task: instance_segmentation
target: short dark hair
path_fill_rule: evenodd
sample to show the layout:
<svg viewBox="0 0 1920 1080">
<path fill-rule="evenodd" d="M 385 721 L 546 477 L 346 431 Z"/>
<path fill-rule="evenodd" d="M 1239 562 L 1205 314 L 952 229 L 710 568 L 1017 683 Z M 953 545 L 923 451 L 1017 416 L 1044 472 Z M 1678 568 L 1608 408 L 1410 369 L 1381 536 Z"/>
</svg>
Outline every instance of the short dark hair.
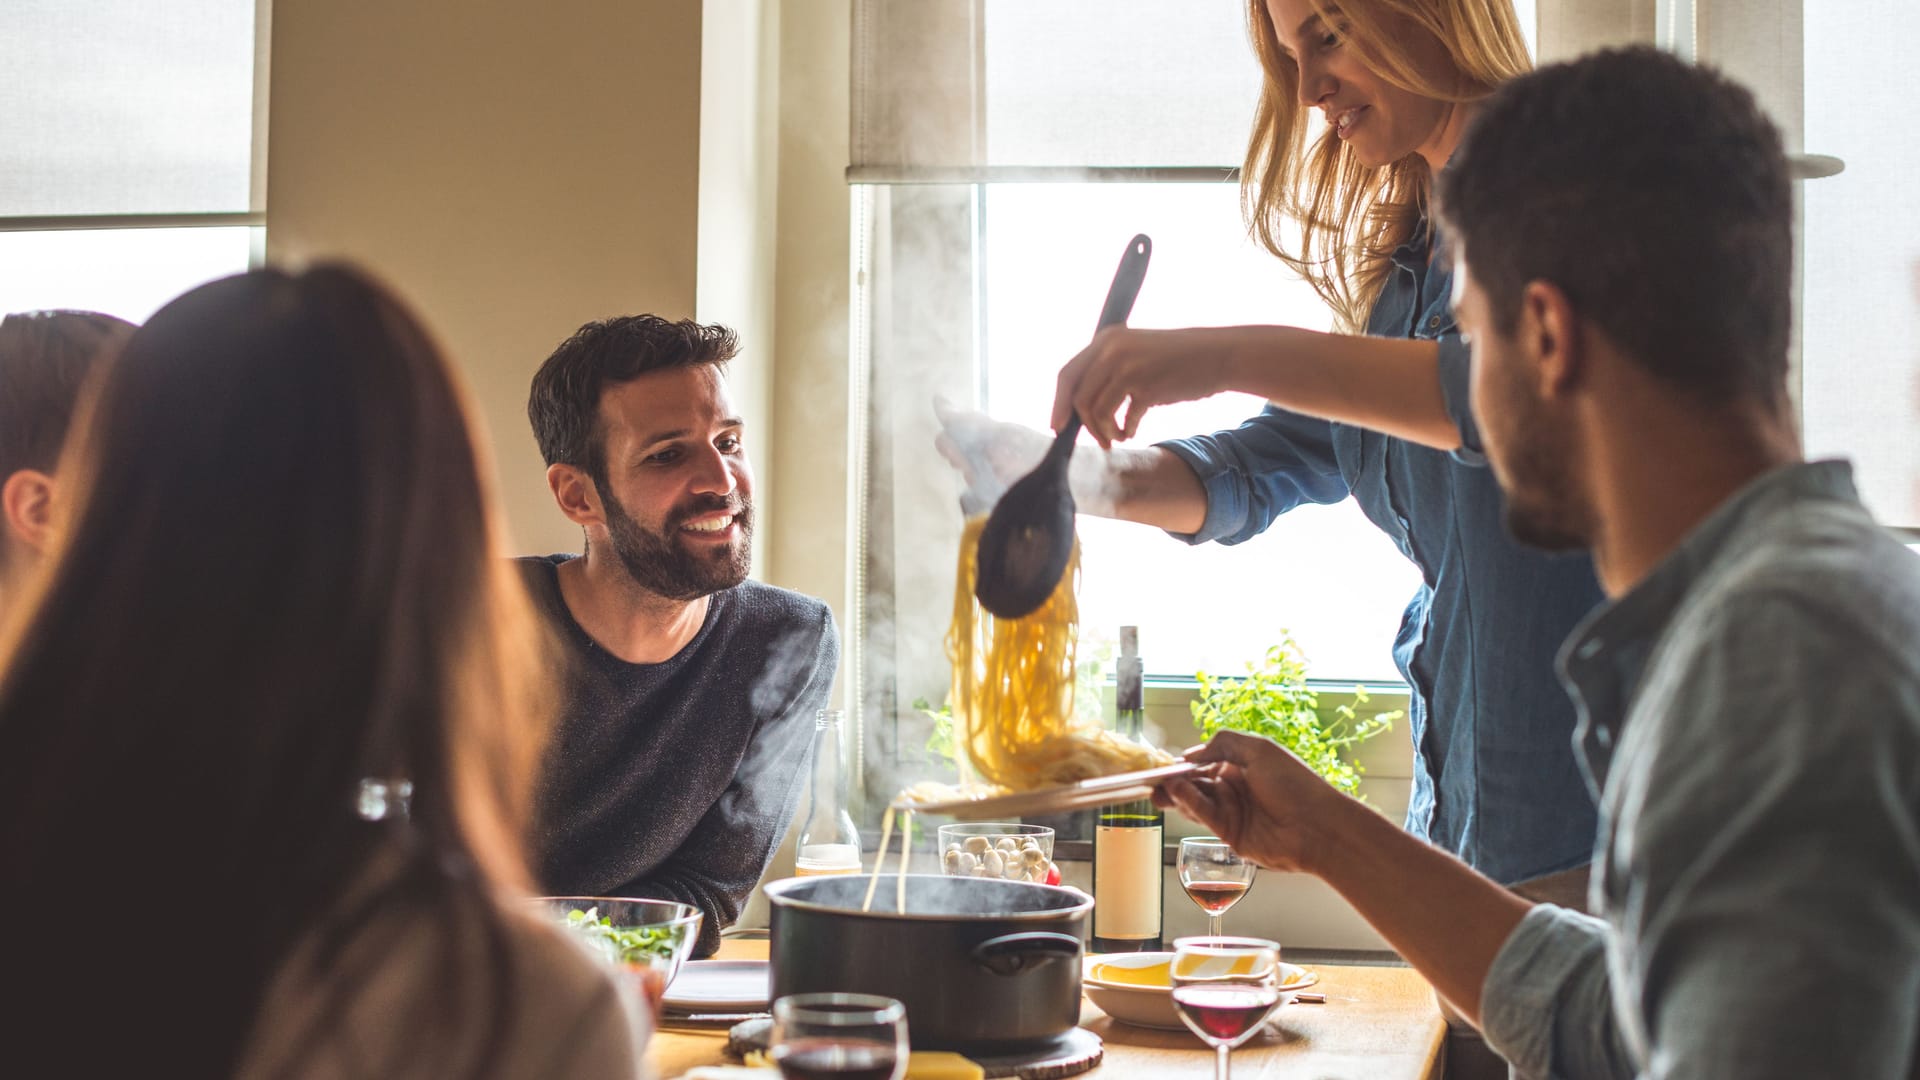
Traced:
<svg viewBox="0 0 1920 1080">
<path fill-rule="evenodd" d="M 9 314 L 0 320 L 0 480 L 22 469 L 52 470 L 56 464 L 81 391 L 97 362 L 124 343 L 136 328 L 130 323 L 109 315 L 83 311 L 53 310 Z"/>
<path fill-rule="evenodd" d="M 600 427 L 598 407 L 605 389 L 654 371 L 708 365 L 723 367 L 738 353 L 737 335 L 728 327 L 640 314 L 587 323 L 562 343 L 542 365 L 534 377 L 528 404 L 528 416 L 545 462 L 549 465 L 564 463 L 583 468 L 600 488 L 607 486 L 604 432 Z"/>
<path fill-rule="evenodd" d="M 1748 90 L 1719 74 L 1648 46 L 1605 50 L 1516 78 L 1488 98 L 1438 182 L 1436 194 L 1442 220 L 1460 246 L 1500 333 L 1513 331 L 1524 285 L 1536 279 L 1552 283 L 1631 357 L 1657 376 L 1702 400 L 1778 400 L 1784 392 L 1791 323 L 1793 193 L 1779 133 Z"/>
</svg>

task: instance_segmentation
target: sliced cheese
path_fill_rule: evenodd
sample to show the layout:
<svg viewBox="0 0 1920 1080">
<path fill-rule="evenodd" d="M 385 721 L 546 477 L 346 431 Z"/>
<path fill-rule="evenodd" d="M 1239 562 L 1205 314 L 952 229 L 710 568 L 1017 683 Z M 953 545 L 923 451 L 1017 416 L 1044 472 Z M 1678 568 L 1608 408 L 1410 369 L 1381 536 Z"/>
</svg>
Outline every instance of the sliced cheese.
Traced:
<svg viewBox="0 0 1920 1080">
<path fill-rule="evenodd" d="M 957 1053 L 938 1051 L 915 1051 L 910 1054 L 905 1080 L 984 1080 L 984 1069 L 977 1063 Z"/>
</svg>

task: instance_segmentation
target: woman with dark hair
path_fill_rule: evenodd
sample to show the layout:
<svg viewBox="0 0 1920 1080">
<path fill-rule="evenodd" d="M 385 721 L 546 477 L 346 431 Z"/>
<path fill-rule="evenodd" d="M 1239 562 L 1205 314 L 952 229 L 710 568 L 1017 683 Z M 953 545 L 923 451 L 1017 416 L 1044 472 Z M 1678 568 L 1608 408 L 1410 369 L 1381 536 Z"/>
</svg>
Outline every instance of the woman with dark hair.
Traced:
<svg viewBox="0 0 1920 1080">
<path fill-rule="evenodd" d="M 8 928 L 8 1065 L 25 1075 L 342 1076 L 622 1076 L 638 1072 L 639 1015 L 594 962 L 528 904 L 520 834 L 547 715 L 534 676 L 546 646 L 509 563 L 497 555 L 495 519 L 468 413 L 449 367 L 418 322 L 390 295 L 354 270 L 324 267 L 296 275 L 268 270 L 217 281 L 187 293 L 156 314 L 109 369 L 66 451 L 75 494 L 53 559 L 0 638 L 0 924 Z"/>
</svg>

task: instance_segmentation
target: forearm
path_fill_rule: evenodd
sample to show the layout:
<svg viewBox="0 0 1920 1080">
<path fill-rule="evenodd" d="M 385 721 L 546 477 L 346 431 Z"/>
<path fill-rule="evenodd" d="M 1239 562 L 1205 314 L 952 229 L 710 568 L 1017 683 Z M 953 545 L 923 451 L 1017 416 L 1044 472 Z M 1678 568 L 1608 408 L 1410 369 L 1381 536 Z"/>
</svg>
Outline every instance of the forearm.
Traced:
<svg viewBox="0 0 1920 1080">
<path fill-rule="evenodd" d="M 1222 390 L 1258 395 L 1287 410 L 1370 429 L 1441 450 L 1455 450 L 1462 444 L 1459 428 L 1448 414 L 1439 371 L 1439 347 L 1434 341 L 1323 333 L 1283 326 L 1246 326 L 1209 329 L 1224 356 Z"/>
<path fill-rule="evenodd" d="M 1102 449 L 1087 444 L 1077 447 L 1071 467 L 1071 483 L 1077 506 L 1084 513 L 1149 525 L 1176 533 L 1198 532 L 1207 517 L 1207 494 L 1192 468 L 1174 454 L 1160 447 Z"/>
<path fill-rule="evenodd" d="M 758 878 L 742 887 L 737 881 L 725 882 L 712 879 L 702 870 L 676 866 L 670 863 L 652 872 L 624 883 L 617 895 L 675 901 L 694 906 L 702 912 L 703 918 L 694 953 L 699 958 L 711 956 L 719 946 L 721 932 L 736 920 Z"/>
<path fill-rule="evenodd" d="M 1362 803 L 1345 801 L 1311 868 L 1347 900 L 1402 957 L 1415 967 L 1458 1012 L 1477 1025 L 1480 1021 L 1482 989 L 1495 956 L 1532 905 L 1446 853 L 1409 834 Z"/>
</svg>

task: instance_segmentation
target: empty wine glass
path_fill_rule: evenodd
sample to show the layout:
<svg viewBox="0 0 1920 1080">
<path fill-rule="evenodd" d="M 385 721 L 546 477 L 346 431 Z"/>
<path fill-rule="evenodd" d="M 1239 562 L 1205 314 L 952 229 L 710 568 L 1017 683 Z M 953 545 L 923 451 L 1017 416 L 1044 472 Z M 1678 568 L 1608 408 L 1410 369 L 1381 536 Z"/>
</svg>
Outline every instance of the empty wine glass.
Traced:
<svg viewBox="0 0 1920 1080">
<path fill-rule="evenodd" d="M 783 996 L 774 1002 L 769 1055 L 786 1080 L 901 1080 L 909 1060 L 908 1031 L 903 1004 L 892 998 L 872 995 L 837 993 L 811 993 Z"/>
<path fill-rule="evenodd" d="M 1209 935 L 1217 937 L 1221 934 L 1221 916 L 1248 892 L 1255 877 L 1256 867 L 1235 853 L 1226 842 L 1215 837 L 1188 837 L 1181 840 L 1177 863 L 1179 878 L 1187 894 L 1209 916 Z"/>
<path fill-rule="evenodd" d="M 1216 1080 L 1229 1080 L 1229 1052 L 1255 1034 L 1281 999 L 1280 946 L 1264 939 L 1210 936 L 1177 939 L 1171 968 L 1172 1000 L 1184 1023 L 1201 1039 L 1216 1048 Z"/>
</svg>

